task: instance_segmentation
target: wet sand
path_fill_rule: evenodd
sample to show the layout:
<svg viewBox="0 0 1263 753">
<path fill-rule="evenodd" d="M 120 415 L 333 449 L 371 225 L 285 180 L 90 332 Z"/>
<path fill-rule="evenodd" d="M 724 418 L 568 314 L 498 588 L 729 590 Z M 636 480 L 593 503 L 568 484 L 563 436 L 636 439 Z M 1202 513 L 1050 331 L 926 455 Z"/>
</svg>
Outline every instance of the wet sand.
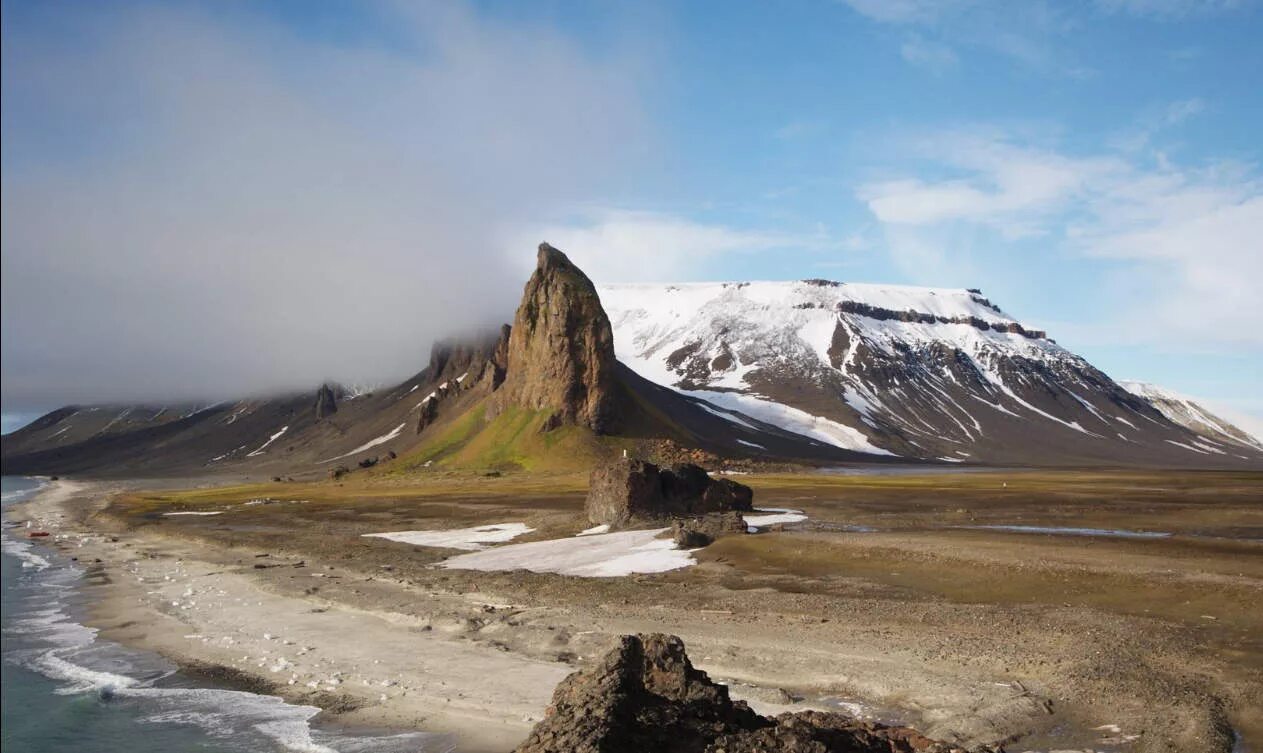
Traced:
<svg viewBox="0 0 1263 753">
<path fill-rule="evenodd" d="M 220 665 L 267 682 L 288 699 L 318 705 L 351 722 L 452 733 L 461 750 L 509 750 L 543 712 L 555 682 L 627 631 L 666 630 L 683 636 L 696 663 L 766 712 L 805 706 L 836 707 L 914 724 L 933 736 L 969 742 L 1006 742 L 1010 750 L 1228 751 L 1236 728 L 1249 741 L 1263 740 L 1263 576 L 1263 474 L 1157 474 L 1060 472 L 872 477 L 818 476 L 748 477 L 760 506 L 804 509 L 810 519 L 778 531 L 722 540 L 697 554 L 698 566 L 667 573 L 608 579 L 582 579 L 527 573 L 480 573 L 431 567 L 458 552 L 361 537 L 363 533 L 520 521 L 537 530 L 520 540 L 568 536 L 581 530 L 582 478 L 439 479 L 417 485 L 284 485 L 182 494 L 161 491 L 110 497 L 115 488 L 58 485 L 18 512 L 55 531 L 58 545 L 96 563 L 101 596 L 95 622 L 113 639 L 155 649 L 182 662 Z M 1160 538 L 1059 535 L 962 526 L 1052 526 L 1171 533 Z M 214 516 L 165 516 L 170 511 L 220 511 Z"/>
</svg>

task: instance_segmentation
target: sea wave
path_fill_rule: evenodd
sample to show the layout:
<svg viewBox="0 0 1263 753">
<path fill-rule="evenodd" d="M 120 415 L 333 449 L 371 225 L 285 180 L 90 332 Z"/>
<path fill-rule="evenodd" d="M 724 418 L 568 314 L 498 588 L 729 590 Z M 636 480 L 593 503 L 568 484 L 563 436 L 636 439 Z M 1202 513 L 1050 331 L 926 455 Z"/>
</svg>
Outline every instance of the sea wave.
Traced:
<svg viewBox="0 0 1263 753">
<path fill-rule="evenodd" d="M 335 753 L 451 750 L 446 738 L 429 734 L 361 735 L 339 734 L 313 728 L 310 722 L 320 711 L 318 707 L 290 704 L 278 697 L 218 688 L 167 687 L 155 685 L 171 676 L 174 670 L 161 659 L 97 640 L 97 631 L 76 621 L 72 601 L 83 572 L 66 561 L 52 561 L 34 552 L 29 542 L 14 538 L 6 530 L 3 535 L 3 553 L 23 563 L 19 587 L 22 593 L 12 614 L 6 615 L 5 632 L 20 638 L 20 646 L 6 649 L 5 660 L 22 666 L 58 683 L 55 693 L 63 695 L 95 694 L 103 702 L 127 707 L 141 722 L 193 726 L 243 752 L 272 749 L 305 753 Z"/>
<path fill-rule="evenodd" d="M 0 542 L 0 548 L 4 553 L 21 561 L 23 568 L 39 570 L 44 570 L 50 567 L 50 562 L 44 557 L 34 552 L 30 543 L 5 535 Z"/>
</svg>

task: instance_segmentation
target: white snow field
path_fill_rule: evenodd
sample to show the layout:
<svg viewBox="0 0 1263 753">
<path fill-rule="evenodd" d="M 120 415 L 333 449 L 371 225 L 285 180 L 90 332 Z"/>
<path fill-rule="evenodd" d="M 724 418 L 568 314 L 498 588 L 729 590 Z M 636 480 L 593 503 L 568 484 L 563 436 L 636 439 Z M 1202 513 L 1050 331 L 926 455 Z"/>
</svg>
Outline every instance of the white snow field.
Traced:
<svg viewBox="0 0 1263 753">
<path fill-rule="evenodd" d="M 943 345 L 967 353 L 982 375 L 1003 394 L 1013 394 L 995 366 L 999 356 L 1018 356 L 1046 363 L 1081 359 L 1050 340 L 976 327 L 969 323 L 909 322 L 837 314 L 838 303 L 853 302 L 896 311 L 911 311 L 952 319 L 1012 324 L 1017 321 L 986 304 L 980 295 L 964 290 L 864 284 L 818 284 L 798 281 L 780 282 L 602 285 L 597 289 L 613 325 L 617 357 L 646 379 L 672 388 L 682 379 L 667 357 L 687 347 L 710 359 L 724 354 L 732 356 L 731 368 L 713 373 L 702 387 L 685 393 L 711 402 L 723 410 L 734 410 L 798 434 L 842 448 L 877 454 L 892 454 L 873 445 L 863 429 L 824 419 L 769 400 L 752 389 L 746 378 L 753 370 L 789 361 L 805 369 L 833 369 L 829 352 L 837 325 L 846 329 L 850 345 L 838 370 L 850 377 L 859 344 L 891 354 Z M 842 398 L 866 420 L 884 409 L 880 395 L 857 378 Z M 723 416 L 739 423 L 739 417 Z"/>
<path fill-rule="evenodd" d="M 454 557 L 439 564 L 446 568 L 485 571 L 526 570 L 539 573 L 552 573 L 582 577 L 616 577 L 642 573 L 660 573 L 696 564 L 690 550 L 677 549 L 673 540 L 656 538 L 668 529 L 653 529 L 594 534 L 544 541 L 508 545 Z"/>
<path fill-rule="evenodd" d="M 503 543 L 534 530 L 523 523 L 514 522 L 487 525 L 470 528 L 442 530 L 417 530 L 364 534 L 365 537 L 381 538 L 393 541 L 415 545 L 476 551 L 484 549 L 487 544 Z"/>
</svg>

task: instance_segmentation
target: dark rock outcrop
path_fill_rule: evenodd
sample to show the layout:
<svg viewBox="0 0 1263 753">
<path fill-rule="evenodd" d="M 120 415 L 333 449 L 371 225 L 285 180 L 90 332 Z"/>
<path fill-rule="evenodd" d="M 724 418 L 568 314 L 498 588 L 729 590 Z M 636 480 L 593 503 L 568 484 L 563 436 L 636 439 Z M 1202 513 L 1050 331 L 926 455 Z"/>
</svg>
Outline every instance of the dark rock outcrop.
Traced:
<svg viewBox="0 0 1263 753">
<path fill-rule="evenodd" d="M 706 546 L 722 536 L 748 533 L 748 526 L 740 512 L 730 511 L 678 519 L 673 522 L 672 529 L 673 540 L 679 548 L 696 548 Z"/>
<path fill-rule="evenodd" d="M 961 749 L 923 737 L 911 729 L 861 722 L 840 714 L 816 712 L 787 714 L 771 719 L 757 715 L 744 702 L 731 700 L 726 687 L 712 682 L 705 673 L 692 667 L 680 638 L 662 634 L 623 636 L 617 646 L 592 667 L 570 675 L 559 684 L 544 718 L 514 753 L 768 753 L 963 753 Z"/>
<path fill-rule="evenodd" d="M 323 419 L 337 412 L 337 404 L 336 395 L 332 387 L 327 383 L 321 385 L 316 394 L 315 408 L 314 408 L 317 421 Z"/>
<path fill-rule="evenodd" d="M 705 753 L 867 753 L 952 753 L 964 750 L 950 744 L 929 739 L 912 729 L 904 727 L 893 727 L 856 720 L 839 713 L 804 711 L 779 715 L 773 721 L 774 725 L 755 730 L 720 736 L 705 749 Z"/>
<path fill-rule="evenodd" d="M 585 508 L 589 520 L 594 524 L 607 524 L 617 527 L 636 519 L 652 519 L 676 516 L 693 516 L 719 512 L 753 510 L 751 488 L 728 479 L 712 479 L 703 468 L 690 464 L 680 464 L 664 470 L 646 461 L 625 458 L 592 470 Z"/>
<path fill-rule="evenodd" d="M 653 751 L 664 753 L 699 752 L 720 735 L 752 730 L 767 724 L 743 703 L 730 700 L 726 687 L 711 682 L 706 674 L 692 667 L 680 638 L 661 634 L 627 636 L 592 668 L 571 675 L 558 684 L 546 716 L 517 749 L 516 753 L 611 753 Z"/>
<path fill-rule="evenodd" d="M 501 409 L 514 405 L 533 410 L 551 410 L 561 423 L 582 425 L 602 434 L 617 432 L 623 417 L 617 387 L 614 347 L 610 323 L 591 280 L 561 252 L 546 243 L 539 246 L 536 269 L 527 283 L 509 335 L 507 347 L 507 372 L 497 405 Z"/>
<path fill-rule="evenodd" d="M 498 389 L 504 380 L 507 368 L 508 341 L 510 333 L 510 326 L 506 324 L 496 330 L 472 337 L 440 340 L 432 344 L 429 362 L 424 374 L 429 382 L 454 382 L 459 376 L 461 386 L 467 388 L 486 379 L 491 391 Z"/>
</svg>

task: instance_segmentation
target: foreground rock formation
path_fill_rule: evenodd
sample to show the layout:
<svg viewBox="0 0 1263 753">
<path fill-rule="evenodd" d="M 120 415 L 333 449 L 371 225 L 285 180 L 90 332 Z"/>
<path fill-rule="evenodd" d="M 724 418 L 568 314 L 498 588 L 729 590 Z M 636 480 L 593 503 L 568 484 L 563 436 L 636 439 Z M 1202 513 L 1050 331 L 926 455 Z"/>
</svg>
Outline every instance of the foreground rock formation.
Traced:
<svg viewBox="0 0 1263 753">
<path fill-rule="evenodd" d="M 726 687 L 712 682 L 706 674 L 691 665 L 680 638 L 663 634 L 623 636 L 617 646 L 591 668 L 570 675 L 558 685 L 546 715 L 514 753 L 772 753 L 964 753 L 963 749 L 926 738 L 912 729 L 862 722 L 841 714 L 806 711 L 769 718 L 758 715 L 743 702 L 731 700 Z"/>
<path fill-rule="evenodd" d="M 726 478 L 712 479 L 703 468 L 690 464 L 682 464 L 666 469 L 642 460 L 624 458 L 592 470 L 585 508 L 588 518 L 594 524 L 606 524 L 617 527 L 638 519 L 645 520 L 723 512 L 752 510 L 753 491 L 748 487 Z"/>
<path fill-rule="evenodd" d="M 508 373 L 500 394 L 501 406 L 515 405 L 534 410 L 553 410 L 550 425 L 573 424 L 583 425 L 602 435 L 617 431 L 622 418 L 618 389 L 612 328 L 591 280 L 561 252 L 546 243 L 539 245 L 536 269 L 527 283 L 508 338 Z"/>
</svg>

